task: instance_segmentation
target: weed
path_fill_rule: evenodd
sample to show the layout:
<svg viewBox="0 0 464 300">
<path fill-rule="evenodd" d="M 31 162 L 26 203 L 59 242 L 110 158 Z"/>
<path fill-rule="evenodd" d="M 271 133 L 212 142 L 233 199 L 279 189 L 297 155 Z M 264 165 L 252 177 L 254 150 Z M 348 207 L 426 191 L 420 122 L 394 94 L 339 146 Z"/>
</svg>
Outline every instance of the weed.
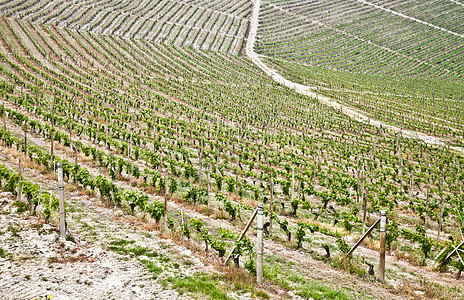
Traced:
<svg viewBox="0 0 464 300">
<path fill-rule="evenodd" d="M 19 230 L 17 228 L 10 226 L 6 229 L 11 232 L 13 238 L 14 237 L 19 237 L 19 233 L 18 235 Z"/>
<path fill-rule="evenodd" d="M 109 249 L 114 251 L 120 254 L 129 254 L 137 256 L 157 257 L 158 253 L 155 251 L 150 250 L 149 248 L 140 246 L 136 246 L 131 248 L 126 248 L 127 245 L 135 243 L 135 241 L 129 241 L 121 239 L 110 242 L 110 246 L 108 246 Z"/>
<path fill-rule="evenodd" d="M 127 245 L 135 243 L 135 241 L 130 241 L 122 239 L 118 239 L 118 240 L 111 241 L 110 244 L 111 245 L 115 246 L 119 246 L 123 247 Z"/>
<path fill-rule="evenodd" d="M 162 255 L 158 257 L 158 261 L 165 263 L 166 263 L 170 261 L 170 258 L 168 256 Z"/>
<path fill-rule="evenodd" d="M 29 208 L 27 204 L 21 201 L 16 201 L 12 204 L 17 207 L 17 213 L 21 213 L 25 212 L 29 210 Z"/>
<path fill-rule="evenodd" d="M 70 241 L 76 243 L 75 240 L 75 239 L 71 234 L 67 234 L 66 237 L 66 241 Z"/>
<path fill-rule="evenodd" d="M 333 290 L 329 287 L 318 285 L 314 283 L 309 283 L 298 286 L 296 294 L 306 299 L 313 299 L 317 300 L 322 299 L 329 299 L 346 300 L 353 299 L 346 295 L 343 291 L 339 290 Z"/>
<path fill-rule="evenodd" d="M 262 299 L 269 299 L 270 297 L 267 293 L 261 290 L 260 290 L 256 292 L 255 291 L 255 296 Z"/>
<path fill-rule="evenodd" d="M 168 278 L 167 281 L 172 284 L 172 287 L 181 293 L 181 294 L 185 292 L 196 294 L 213 299 L 227 300 L 230 299 L 225 293 L 221 292 L 218 288 L 218 283 L 217 279 L 213 276 L 204 274 L 197 274 L 199 275 L 194 275 L 183 278 Z"/>
<path fill-rule="evenodd" d="M 157 266 L 155 262 L 149 260 L 141 259 L 140 262 L 144 264 L 148 269 L 152 274 L 153 272 L 153 278 L 156 279 L 157 279 L 160 274 L 161 274 L 163 270 L 161 267 Z"/>
</svg>

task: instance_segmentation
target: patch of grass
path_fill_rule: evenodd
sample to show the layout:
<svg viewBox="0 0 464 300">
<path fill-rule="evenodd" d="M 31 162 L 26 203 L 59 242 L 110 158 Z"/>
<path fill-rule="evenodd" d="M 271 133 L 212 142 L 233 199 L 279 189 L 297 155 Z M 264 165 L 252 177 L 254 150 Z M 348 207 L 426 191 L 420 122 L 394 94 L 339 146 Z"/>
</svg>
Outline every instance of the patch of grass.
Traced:
<svg viewBox="0 0 464 300">
<path fill-rule="evenodd" d="M 215 275 L 217 280 L 223 283 L 224 289 L 229 290 L 240 291 L 243 293 L 250 293 L 253 298 L 268 299 L 269 295 L 264 291 L 259 288 L 256 284 L 256 276 L 242 268 L 237 269 L 237 268 L 230 266 L 226 266 L 222 270 L 221 274 Z"/>
<path fill-rule="evenodd" d="M 130 253 L 136 256 L 141 256 L 143 255 L 149 257 L 157 257 L 158 255 L 159 254 L 155 251 L 153 251 L 146 247 L 138 246 L 136 246 L 132 248 L 126 249 L 127 253 Z"/>
<path fill-rule="evenodd" d="M 166 263 L 170 261 L 170 258 L 168 256 L 162 255 L 158 257 L 158 261 L 165 263 Z"/>
<path fill-rule="evenodd" d="M 137 256 L 141 256 L 143 255 L 149 257 L 157 257 L 158 253 L 157 252 L 146 247 L 138 246 L 137 246 L 130 248 L 126 248 L 126 246 L 135 243 L 135 241 L 129 241 L 121 239 L 113 241 L 112 241 L 108 247 L 108 249 L 109 249 L 116 252 L 120 254 L 129 254 Z"/>
<path fill-rule="evenodd" d="M 113 246 L 118 246 L 123 247 L 128 245 L 131 244 L 135 243 L 135 241 L 130 241 L 122 239 L 118 239 L 118 240 L 111 241 L 109 244 Z"/>
<path fill-rule="evenodd" d="M 80 224 L 81 223 L 83 228 L 88 230 L 92 230 L 95 228 L 84 221 L 80 221 Z"/>
<path fill-rule="evenodd" d="M 141 259 L 140 262 L 141 262 L 145 265 L 152 274 L 153 272 L 153 278 L 156 279 L 157 279 L 160 274 L 161 274 L 163 270 L 161 267 L 157 266 L 155 262 L 149 260 Z"/>
<path fill-rule="evenodd" d="M 6 229 L 12 233 L 12 237 L 19 237 L 19 233 L 18 235 L 19 230 L 17 228 L 10 226 Z"/>
<path fill-rule="evenodd" d="M 261 290 L 259 292 L 258 290 L 255 294 L 255 296 L 261 299 L 269 299 L 270 297 L 267 293 Z"/>
<path fill-rule="evenodd" d="M 348 272 L 351 274 L 355 274 L 360 277 L 364 277 L 367 275 L 367 271 L 359 267 L 352 263 L 351 259 L 346 256 L 343 255 L 339 256 L 334 256 L 331 262 L 331 266 L 337 269 L 340 269 Z"/>
<path fill-rule="evenodd" d="M 75 240 L 75 239 L 71 234 L 67 234 L 66 237 L 66 241 L 70 241 L 76 243 Z"/>
<path fill-rule="evenodd" d="M 346 295 L 343 291 L 339 290 L 334 290 L 328 287 L 315 284 L 316 283 L 308 283 L 303 285 L 299 285 L 297 288 L 296 294 L 306 299 L 312 299 L 316 300 L 325 299 L 329 299 L 346 300 L 353 299 Z"/>
<path fill-rule="evenodd" d="M 263 276 L 265 280 L 269 280 L 272 283 L 284 289 L 288 290 L 292 289 L 289 283 L 286 279 L 288 272 L 283 271 L 281 267 L 278 266 L 280 265 L 264 265 L 263 268 Z"/>
<path fill-rule="evenodd" d="M 193 265 L 193 262 L 185 258 L 183 258 L 181 262 L 182 262 L 182 264 L 186 266 L 190 266 Z"/>
<path fill-rule="evenodd" d="M 29 206 L 25 203 L 21 201 L 16 201 L 12 204 L 17 207 L 17 213 L 21 213 L 25 212 L 29 210 Z"/>
<path fill-rule="evenodd" d="M 296 274 L 293 274 L 289 276 L 288 279 L 293 282 L 298 283 L 305 283 L 306 281 L 303 277 Z"/>
<path fill-rule="evenodd" d="M 166 280 L 173 285 L 171 286 L 181 294 L 185 292 L 190 293 L 211 299 L 227 300 L 232 299 L 227 296 L 227 293 L 221 292 L 218 288 L 218 282 L 216 277 L 211 275 L 203 274 L 197 274 L 199 275 L 194 275 L 183 278 L 177 278 L 171 277 Z"/>
</svg>

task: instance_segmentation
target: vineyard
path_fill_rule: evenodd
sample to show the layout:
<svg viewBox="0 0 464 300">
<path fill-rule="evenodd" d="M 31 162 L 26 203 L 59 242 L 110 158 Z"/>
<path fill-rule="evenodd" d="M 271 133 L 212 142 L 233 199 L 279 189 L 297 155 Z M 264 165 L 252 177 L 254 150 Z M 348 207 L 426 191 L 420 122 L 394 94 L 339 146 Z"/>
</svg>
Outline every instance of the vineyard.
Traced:
<svg viewBox="0 0 464 300">
<path fill-rule="evenodd" d="M 462 18 L 464 7 L 461 1 L 424 1 L 420 3 L 413 1 L 404 1 L 400 2 L 352 0 L 342 1 L 280 1 L 263 1 L 261 8 L 257 52 L 272 57 L 302 62 L 313 65 L 363 73 L 388 75 L 395 74 L 429 76 L 447 78 L 462 78 L 463 67 L 462 62 L 464 52 L 462 48 L 463 31 Z"/>
<path fill-rule="evenodd" d="M 460 1 L 435 1 L 435 7 L 411 3 L 348 1 L 339 9 L 339 2 L 303 3 L 299 1 L 262 2 L 232 1 L 17 1 L 0 1 L 0 212 L 0 299 L 68 298 L 211 299 L 291 298 L 298 299 L 392 299 L 414 298 L 459 299 L 464 291 L 461 274 L 464 269 L 460 251 L 464 225 L 464 204 L 462 200 L 464 124 L 462 117 L 462 23 L 456 18 L 464 7 Z M 255 48 L 265 64 L 294 82 L 312 87 L 317 97 L 305 96 L 272 80 L 244 54 L 253 32 L 252 9 L 260 9 Z M 371 118 L 433 136 L 444 143 L 432 144 L 354 118 L 317 100 L 322 95 L 366 113 Z M 239 236 L 260 202 L 264 204 L 264 283 L 256 284 L 256 223 L 241 240 Z M 352 255 L 347 252 L 378 218 L 381 210 L 387 210 L 386 239 L 386 280 L 378 281 L 380 234 L 374 229 Z M 59 171 L 63 174 L 66 211 L 66 239 L 60 239 Z M 366 32 L 367 24 L 374 24 L 387 30 Z M 408 43 L 401 42 L 412 32 L 417 33 Z M 449 259 L 443 259 L 455 249 L 459 251 Z"/>
<path fill-rule="evenodd" d="M 165 43 L 179 46 L 192 47 L 196 49 L 219 51 L 237 54 L 242 46 L 248 24 L 247 18 L 252 4 L 245 1 L 238 1 L 231 3 L 217 1 L 210 3 L 206 1 L 158 1 L 151 3 L 147 1 L 103 1 L 92 3 L 92 1 L 81 1 L 80 3 L 64 1 L 20 1 L 3 1 L 0 5 L 0 10 L 4 16 L 16 18 L 44 24 L 51 24 L 102 35 Z"/>
</svg>

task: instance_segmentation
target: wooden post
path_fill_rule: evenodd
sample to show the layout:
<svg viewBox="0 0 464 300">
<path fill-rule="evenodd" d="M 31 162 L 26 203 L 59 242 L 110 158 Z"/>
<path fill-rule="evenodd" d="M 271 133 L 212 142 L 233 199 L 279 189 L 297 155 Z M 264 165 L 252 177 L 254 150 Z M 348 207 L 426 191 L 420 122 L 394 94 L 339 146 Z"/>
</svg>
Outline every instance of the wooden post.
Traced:
<svg viewBox="0 0 464 300">
<path fill-rule="evenodd" d="M 367 194 L 365 188 L 365 182 L 366 180 L 364 176 L 364 169 L 363 167 L 362 174 L 363 172 L 362 181 L 362 190 L 361 192 L 363 204 L 362 206 L 363 212 L 363 220 L 362 218 L 363 224 L 362 231 L 364 235 L 367 218 Z"/>
<path fill-rule="evenodd" d="M 69 115 L 68 113 L 69 130 L 69 146 L 72 151 L 72 130 L 73 120 L 70 120 Z"/>
<path fill-rule="evenodd" d="M 3 116 L 3 120 L 4 132 L 6 132 L 6 111 L 5 107 L 6 93 L 7 83 L 5 79 L 4 84 L 4 92 L 2 94 L 2 102 Z"/>
<path fill-rule="evenodd" d="M 156 128 L 154 120 L 154 117 L 153 120 L 153 153 L 157 152 L 156 151 L 155 146 L 156 146 L 155 142 L 156 136 Z"/>
<path fill-rule="evenodd" d="M 428 222 L 427 218 L 429 203 L 429 185 L 427 182 L 426 191 L 426 207 L 424 221 L 425 233 L 427 230 L 428 225 L 427 222 Z"/>
<path fill-rule="evenodd" d="M 132 121 L 131 124 L 131 129 L 129 141 L 128 146 L 127 152 L 127 156 L 130 160 L 131 154 L 131 150 L 132 134 Z"/>
<path fill-rule="evenodd" d="M 269 223 L 269 234 L 271 234 L 272 224 L 273 218 L 272 220 L 273 208 L 273 189 L 274 187 L 273 180 L 271 177 L 270 186 L 270 205 L 269 212 L 270 216 Z"/>
<path fill-rule="evenodd" d="M 5 133 L 7 129 L 6 128 L 6 117 L 7 113 L 5 109 L 6 108 L 4 108 L 3 117 L 3 123 L 4 131 Z M 4 104 L 3 106 L 4 107 Z"/>
<path fill-rule="evenodd" d="M 51 128 L 51 144 L 50 149 L 51 161 L 51 165 L 54 165 L 54 121 L 53 123 L 54 117 L 54 112 L 51 106 L 52 111 Z"/>
<path fill-rule="evenodd" d="M 313 185 L 315 185 L 316 181 L 316 155 L 313 155 L 313 159 L 314 163 L 313 168 Z"/>
<path fill-rule="evenodd" d="M 382 210 L 381 212 L 380 225 L 380 248 L 379 253 L 380 251 L 379 270 L 379 280 L 382 282 L 386 281 L 385 280 L 385 254 L 386 234 L 386 210 Z"/>
<path fill-rule="evenodd" d="M 63 173 L 63 167 L 62 162 L 58 162 L 58 185 L 59 199 L 60 219 L 60 239 L 64 241 L 66 238 L 66 226 L 65 213 L 64 198 L 64 194 Z"/>
<path fill-rule="evenodd" d="M 207 204 L 209 208 L 210 205 L 210 163 L 208 163 L 207 166 Z"/>
<path fill-rule="evenodd" d="M 235 186 L 235 193 L 238 197 L 238 188 L 237 190 L 238 185 L 238 181 L 239 167 L 240 159 L 240 155 L 238 154 L 236 167 L 236 171 Z"/>
<path fill-rule="evenodd" d="M 167 226 L 167 211 L 168 193 L 168 172 L 166 172 L 165 179 L 165 194 L 164 211 L 164 227 L 167 232 L 168 227 Z"/>
<path fill-rule="evenodd" d="M 263 280 L 263 205 L 261 202 L 258 206 L 257 211 L 257 246 L 256 244 L 257 261 L 256 265 L 257 267 L 257 284 L 261 284 Z"/>
<path fill-rule="evenodd" d="M 291 191 L 290 200 L 293 201 L 294 193 L 295 189 L 294 188 L 294 181 L 295 183 L 294 176 L 294 166 L 292 166 L 292 187 Z"/>
<path fill-rule="evenodd" d="M 25 157 L 27 157 L 27 124 L 25 120 L 23 129 L 24 131 L 24 149 Z"/>
<path fill-rule="evenodd" d="M 411 202 L 413 199 L 413 191 L 414 177 L 414 173 L 412 172 L 410 172 L 410 179 L 409 196 Z"/>
<path fill-rule="evenodd" d="M 159 172 L 161 176 L 162 170 L 162 151 L 160 147 L 159 156 Z"/>
<path fill-rule="evenodd" d="M 203 152 L 202 139 L 201 137 L 199 144 L 200 148 L 199 155 L 199 167 L 198 172 L 199 180 L 199 184 L 202 185 L 202 158 Z"/>
<path fill-rule="evenodd" d="M 106 135 L 106 136 L 105 140 L 107 148 L 109 149 L 109 142 L 108 138 L 109 134 L 109 128 L 111 121 L 111 116 L 109 116 L 109 122 L 107 118 Z"/>
<path fill-rule="evenodd" d="M 360 197 L 360 179 L 359 162 L 359 155 L 358 157 L 356 167 L 357 184 L 356 197 L 356 203 L 359 203 Z"/>
<path fill-rule="evenodd" d="M 445 203 L 445 199 L 443 187 L 443 183 L 444 179 L 443 171 L 442 169 L 442 173 L 440 186 L 441 202 L 440 206 L 441 208 L 440 212 L 438 228 L 437 237 L 437 242 L 439 242 L 440 236 L 441 231 L 443 223 L 443 216 Z"/>
<path fill-rule="evenodd" d="M 22 193 L 21 188 L 22 170 L 22 142 L 20 145 L 19 157 L 18 172 L 19 181 L 18 179 L 18 189 L 17 200 L 20 201 L 21 201 L 21 195 Z"/>
</svg>

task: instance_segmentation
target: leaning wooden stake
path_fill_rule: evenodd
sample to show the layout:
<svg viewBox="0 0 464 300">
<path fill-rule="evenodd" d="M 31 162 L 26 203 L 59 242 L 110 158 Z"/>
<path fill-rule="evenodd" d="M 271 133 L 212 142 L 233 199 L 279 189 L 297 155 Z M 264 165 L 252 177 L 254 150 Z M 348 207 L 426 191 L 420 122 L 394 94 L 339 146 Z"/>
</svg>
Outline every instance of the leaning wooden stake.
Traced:
<svg viewBox="0 0 464 300">
<path fill-rule="evenodd" d="M 464 240 L 460 242 L 457 247 L 454 247 L 454 248 L 447 256 L 444 260 L 440 262 L 439 267 L 440 267 L 444 266 L 449 259 L 464 245 Z M 439 257 L 440 257 L 443 251 L 446 251 L 444 250 L 448 248 L 446 247 L 444 247 L 442 251 L 436 256 Z M 435 261 L 435 265 L 437 262 L 438 261 Z"/>
<path fill-rule="evenodd" d="M 60 219 L 60 239 L 64 241 L 66 238 L 66 226 L 65 213 L 64 198 L 64 194 L 63 173 L 63 167 L 62 162 L 58 162 L 58 185 L 59 199 Z"/>
<path fill-rule="evenodd" d="M 263 280 L 263 205 L 261 202 L 258 206 L 257 211 L 257 243 L 256 247 L 257 259 L 257 284 L 261 284 Z"/>
<path fill-rule="evenodd" d="M 254 211 L 252 216 L 245 227 L 241 234 L 237 240 L 237 242 L 241 241 L 242 239 L 245 235 L 250 226 L 257 214 L 258 209 L 257 207 Z M 235 244 L 236 244 L 235 242 L 232 248 L 227 256 L 225 263 L 226 265 L 228 261 L 229 261 L 232 254 L 235 249 Z"/>
<path fill-rule="evenodd" d="M 382 210 L 381 212 L 380 223 L 380 248 L 379 253 L 380 251 L 379 272 L 379 280 L 382 282 L 386 281 L 385 280 L 385 255 L 386 235 L 386 210 Z"/>
<path fill-rule="evenodd" d="M 348 255 L 350 255 L 361 243 L 365 238 L 379 223 L 380 222 L 380 218 L 378 218 L 374 223 L 362 236 L 358 241 L 350 250 L 347 254 Z"/>
</svg>

